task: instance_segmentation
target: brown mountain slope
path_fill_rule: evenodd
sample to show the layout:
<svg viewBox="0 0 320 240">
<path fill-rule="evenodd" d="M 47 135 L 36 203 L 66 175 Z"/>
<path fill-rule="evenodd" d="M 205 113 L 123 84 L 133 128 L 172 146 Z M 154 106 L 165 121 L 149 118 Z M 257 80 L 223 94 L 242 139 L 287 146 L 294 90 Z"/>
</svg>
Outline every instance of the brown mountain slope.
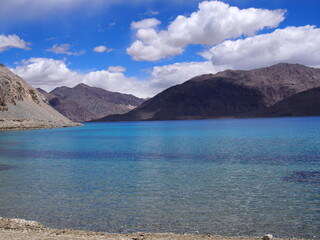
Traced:
<svg viewBox="0 0 320 240">
<path fill-rule="evenodd" d="M 59 87 L 48 93 L 40 89 L 40 90 L 48 99 L 50 105 L 62 114 L 72 120 L 78 122 L 88 121 L 112 114 L 118 114 L 125 113 L 140 105 L 145 100 L 132 95 L 113 92 L 108 91 L 100 88 L 90 87 L 84 84 L 79 84 L 73 88 L 63 87 Z"/>
<path fill-rule="evenodd" d="M 247 71 L 228 70 L 215 74 L 209 74 L 196 77 L 184 83 L 165 90 L 147 101 L 137 108 L 123 115 L 112 115 L 95 121 L 128 121 L 151 120 L 190 119 L 195 119 L 225 117 L 233 117 L 247 113 L 262 110 L 280 101 L 303 91 L 317 87 L 320 87 L 320 69 L 312 68 L 296 64 L 278 64 L 270 67 Z"/>
<path fill-rule="evenodd" d="M 248 117 L 274 117 L 297 116 L 320 116 L 320 88 L 315 88 L 297 94 L 281 101 L 271 106 L 264 110 L 249 114 L 248 113 Z"/>
<path fill-rule="evenodd" d="M 0 65 L 0 130 L 13 129 L 42 128 L 62 127 L 73 126 L 78 126 L 79 124 L 74 123 L 49 106 L 47 101 L 43 95 L 42 95 L 36 90 L 30 86 L 21 78 L 10 71 L 2 65 Z"/>
<path fill-rule="evenodd" d="M 248 71 L 231 70 L 227 70 L 216 74 L 216 76 L 235 78 L 235 83 L 244 85 L 250 88 L 258 89 L 262 93 L 264 102 L 267 107 L 272 105 L 279 101 L 298 93 L 313 88 L 320 87 L 320 69 L 313 68 L 302 65 L 281 63 L 270 67 L 257 69 Z"/>
</svg>

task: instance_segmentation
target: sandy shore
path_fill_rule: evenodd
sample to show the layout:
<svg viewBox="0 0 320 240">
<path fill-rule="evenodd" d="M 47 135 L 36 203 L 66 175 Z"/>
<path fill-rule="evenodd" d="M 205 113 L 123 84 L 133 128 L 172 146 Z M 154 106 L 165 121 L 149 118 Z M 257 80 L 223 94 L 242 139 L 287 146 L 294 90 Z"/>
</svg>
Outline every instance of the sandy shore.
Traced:
<svg viewBox="0 0 320 240">
<path fill-rule="evenodd" d="M 65 230 L 48 228 L 37 222 L 32 221 L 28 221 L 20 219 L 16 219 L 0 218 L 0 239 L 3 240 L 79 240 L 83 239 L 90 240 L 170 240 L 239 240 L 255 240 L 262 239 L 262 237 L 253 237 L 249 238 L 245 237 L 228 237 L 208 235 L 181 234 L 163 233 L 145 233 L 123 234 L 115 234 L 95 232 L 85 231 L 66 229 Z M 282 239 L 285 240 L 293 240 L 293 238 Z"/>
</svg>

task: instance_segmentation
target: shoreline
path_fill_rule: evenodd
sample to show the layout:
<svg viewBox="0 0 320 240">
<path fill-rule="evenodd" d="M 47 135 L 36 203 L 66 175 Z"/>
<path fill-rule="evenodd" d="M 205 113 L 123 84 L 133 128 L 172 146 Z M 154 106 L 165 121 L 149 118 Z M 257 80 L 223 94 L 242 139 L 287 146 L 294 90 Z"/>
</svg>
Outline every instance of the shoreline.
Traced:
<svg viewBox="0 0 320 240">
<path fill-rule="evenodd" d="M 263 238 L 261 237 L 230 237 L 214 235 L 194 234 L 185 234 L 163 233 L 131 233 L 127 234 L 98 232 L 81 230 L 65 229 L 55 229 L 46 227 L 40 223 L 35 221 L 28 221 L 23 219 L 5 218 L 0 217 L 0 239 L 11 240 L 74 240 L 78 239 L 95 240 L 170 240 L 240 240 L 258 240 Z M 275 238 L 273 239 L 286 240 L 302 240 L 304 239 L 292 238 Z"/>
<path fill-rule="evenodd" d="M 66 125 L 39 125 L 21 126 L 1 126 L 1 123 L 0 126 L 0 132 L 17 131 L 35 130 L 53 129 L 65 128 L 76 127 L 80 127 L 84 125 L 80 123 L 72 123 L 74 124 Z"/>
</svg>

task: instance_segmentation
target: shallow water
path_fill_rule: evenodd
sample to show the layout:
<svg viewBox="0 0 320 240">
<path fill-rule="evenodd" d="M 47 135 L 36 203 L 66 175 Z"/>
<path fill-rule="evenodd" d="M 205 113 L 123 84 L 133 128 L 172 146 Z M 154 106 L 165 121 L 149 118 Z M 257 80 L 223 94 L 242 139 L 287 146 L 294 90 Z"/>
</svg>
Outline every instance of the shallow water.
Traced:
<svg viewBox="0 0 320 240">
<path fill-rule="evenodd" d="M 303 118 L 251 119 L 115 123 L 101 123 L 87 124 L 83 127 L 74 128 L 10 132 L 0 132 L 0 216 L 30 219 L 39 221 L 50 227 L 65 228 L 73 228 L 114 232 L 195 232 L 226 235 L 260 236 L 266 233 L 270 233 L 278 237 L 297 237 L 320 238 L 320 117 Z"/>
</svg>

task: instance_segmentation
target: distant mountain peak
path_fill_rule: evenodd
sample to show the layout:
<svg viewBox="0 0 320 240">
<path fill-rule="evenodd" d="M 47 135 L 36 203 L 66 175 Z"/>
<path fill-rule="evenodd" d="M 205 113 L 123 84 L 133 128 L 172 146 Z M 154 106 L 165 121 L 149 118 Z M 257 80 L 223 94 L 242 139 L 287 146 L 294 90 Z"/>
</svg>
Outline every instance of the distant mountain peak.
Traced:
<svg viewBox="0 0 320 240">
<path fill-rule="evenodd" d="M 89 88 L 91 87 L 83 83 L 81 83 L 77 85 L 73 88 Z"/>
<path fill-rule="evenodd" d="M 43 93 L 47 93 L 47 91 L 46 91 L 41 88 L 35 88 L 42 94 Z"/>
<path fill-rule="evenodd" d="M 91 87 L 83 83 L 81 83 L 72 88 L 66 87 L 60 87 L 56 88 L 49 93 L 43 93 L 48 98 L 50 105 L 73 121 L 82 122 L 88 121 L 112 114 L 121 113 L 125 113 L 140 105 L 144 100 L 131 95 L 108 91 L 101 88 Z"/>
<path fill-rule="evenodd" d="M 214 76 L 214 74 L 209 74 L 211 73 L 207 74 L 203 74 L 192 78 L 188 81 L 200 81 L 205 80 Z"/>
<path fill-rule="evenodd" d="M 306 67 L 306 66 L 301 64 L 295 63 L 288 63 L 280 62 L 282 63 L 275 64 L 271 66 L 270 67 L 270 68 L 275 67 L 298 67 L 296 66 L 301 67 Z"/>
<path fill-rule="evenodd" d="M 148 100 L 139 107 L 123 115 L 113 115 L 95 121 L 130 121 L 153 120 L 197 119 L 244 116 L 251 112 L 261 112 L 265 109 L 283 100 L 309 89 L 320 87 L 320 69 L 312 68 L 297 64 L 280 63 L 269 67 L 250 70 L 227 70 L 213 74 L 206 74 L 195 77 L 181 84 L 169 88 L 158 94 L 154 97 Z M 290 104 L 284 104 L 280 106 L 286 106 Z M 316 111 L 309 111 L 314 113 Z"/>
</svg>

